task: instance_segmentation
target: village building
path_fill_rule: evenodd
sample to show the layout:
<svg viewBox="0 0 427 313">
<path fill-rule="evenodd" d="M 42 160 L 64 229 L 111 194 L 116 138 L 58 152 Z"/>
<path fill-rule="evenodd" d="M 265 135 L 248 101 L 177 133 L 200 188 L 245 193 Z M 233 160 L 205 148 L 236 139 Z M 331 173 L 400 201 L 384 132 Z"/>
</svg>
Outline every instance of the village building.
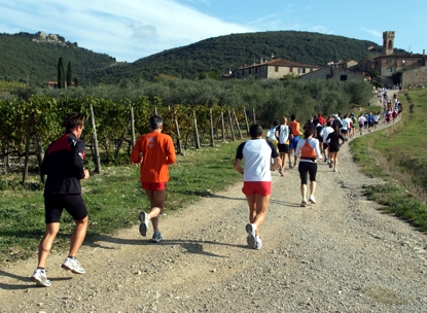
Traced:
<svg viewBox="0 0 427 313">
<path fill-rule="evenodd" d="M 306 80 L 325 79 L 337 79 L 340 81 L 354 80 L 358 80 L 363 81 L 368 79 L 363 73 L 355 72 L 357 71 L 347 69 L 333 63 L 330 64 L 314 72 L 308 73 L 301 76 L 300 75 L 300 79 Z"/>
<path fill-rule="evenodd" d="M 289 75 L 293 75 L 298 76 L 318 70 L 320 67 L 315 65 L 311 65 L 282 59 L 273 59 L 269 61 L 262 61 L 248 66 L 246 65 L 237 69 L 234 71 L 223 75 L 222 78 L 225 79 L 233 78 L 238 79 L 243 79 L 251 77 L 254 77 L 258 79 L 283 79 L 284 76 Z"/>
</svg>

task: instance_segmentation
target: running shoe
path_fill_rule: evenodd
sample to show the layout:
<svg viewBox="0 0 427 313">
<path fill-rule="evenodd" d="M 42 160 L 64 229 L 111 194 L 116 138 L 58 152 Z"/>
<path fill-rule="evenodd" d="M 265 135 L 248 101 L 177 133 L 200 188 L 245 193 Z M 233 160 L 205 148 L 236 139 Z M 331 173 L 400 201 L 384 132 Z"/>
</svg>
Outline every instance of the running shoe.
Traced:
<svg viewBox="0 0 427 313">
<path fill-rule="evenodd" d="M 303 199 L 300 206 L 302 207 L 306 207 L 307 203 L 305 199 Z"/>
<path fill-rule="evenodd" d="M 161 231 L 156 231 L 153 235 L 151 241 L 151 242 L 155 243 L 159 243 L 160 241 L 164 240 L 164 238 L 160 232 Z"/>
<path fill-rule="evenodd" d="M 325 155 L 324 159 L 324 162 L 327 162 L 327 157 Z"/>
<path fill-rule="evenodd" d="M 47 287 L 51 286 L 51 281 L 47 279 L 46 270 L 38 269 L 36 269 L 30 279 L 34 282 L 35 282 L 37 286 Z"/>
<path fill-rule="evenodd" d="M 334 172 L 338 172 L 338 171 L 336 167 L 334 167 L 333 170 Z"/>
<path fill-rule="evenodd" d="M 281 176 L 284 176 L 284 170 L 282 169 L 281 168 L 279 172 Z"/>
<path fill-rule="evenodd" d="M 262 245 L 262 241 L 260 237 L 258 236 L 256 236 L 255 239 L 255 246 L 254 248 L 258 250 L 261 249 Z"/>
<path fill-rule="evenodd" d="M 257 225 L 248 223 L 246 226 L 246 230 L 248 234 L 247 241 L 248 246 L 252 247 L 250 248 L 255 248 L 256 238 L 255 240 L 256 234 L 256 226 Z"/>
<path fill-rule="evenodd" d="M 141 212 L 139 218 L 141 222 L 139 227 L 139 231 L 141 235 L 145 237 L 147 232 L 148 227 L 150 219 L 150 217 L 147 213 L 143 212 Z"/>
<path fill-rule="evenodd" d="M 309 198 L 309 202 L 312 204 L 316 204 L 316 202 L 315 197 L 311 195 Z"/>
<path fill-rule="evenodd" d="M 86 272 L 83 267 L 82 268 L 77 258 L 73 258 L 67 257 L 62 265 L 62 268 L 66 270 L 70 270 L 72 273 L 77 274 L 85 274 Z"/>
<path fill-rule="evenodd" d="M 329 161 L 329 168 L 332 168 L 333 166 L 332 161 Z"/>
<path fill-rule="evenodd" d="M 289 168 L 292 169 L 292 163 L 289 163 Z"/>
</svg>

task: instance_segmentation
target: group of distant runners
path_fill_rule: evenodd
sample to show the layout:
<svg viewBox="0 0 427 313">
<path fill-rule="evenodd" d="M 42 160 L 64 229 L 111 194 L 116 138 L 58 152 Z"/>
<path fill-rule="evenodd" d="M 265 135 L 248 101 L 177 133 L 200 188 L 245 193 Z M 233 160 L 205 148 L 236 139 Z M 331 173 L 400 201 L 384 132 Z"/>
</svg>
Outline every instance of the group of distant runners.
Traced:
<svg viewBox="0 0 427 313">
<path fill-rule="evenodd" d="M 352 113 L 342 116 L 338 113 L 325 118 L 320 113 L 306 122 L 302 128 L 295 114 L 291 115 L 289 124 L 286 117 L 273 123 L 273 127 L 269 129 L 265 141 L 263 129 L 259 124 L 250 125 L 249 133 L 251 138 L 238 146 L 234 164 L 235 170 L 243 175 L 243 189 L 249 208 L 249 223 L 245 226 L 248 247 L 261 250 L 262 244 L 259 229 L 265 219 L 268 209 L 272 185 L 271 171 L 276 170 L 284 177 L 287 162 L 290 169 L 298 168 L 300 179 L 301 206 L 305 207 L 307 203 L 316 204 L 315 193 L 316 186 L 317 160 L 322 158 L 334 172 L 338 171 L 338 157 L 341 146 L 355 136 L 355 130 L 358 126 L 360 134 L 366 129 L 369 131 L 375 129 L 380 119 L 380 114 L 371 112 L 366 115 L 361 114 L 357 117 Z M 46 232 L 39 245 L 38 265 L 31 278 L 38 286 L 48 287 L 52 283 L 47 277 L 45 268 L 48 256 L 60 227 L 60 221 L 63 209 L 69 213 L 77 225 L 71 237 L 70 251 L 61 267 L 76 274 L 86 274 L 76 257 L 85 237 L 88 224 L 88 213 L 81 195 L 80 180 L 89 178 L 89 171 L 82 166 L 85 155 L 85 143 L 80 139 L 84 126 L 84 117 L 78 113 L 72 113 L 64 119 L 65 134 L 51 144 L 46 151 L 41 170 L 42 174 L 47 176 L 44 193 Z M 131 161 L 140 166 L 140 182 L 150 202 L 150 212 L 141 212 L 139 217 L 140 221 L 139 232 L 145 237 L 151 220 L 153 229 L 152 243 L 160 243 L 164 238 L 159 229 L 159 216 L 162 212 L 165 204 L 166 184 L 169 180 L 168 166 L 176 161 L 175 148 L 171 137 L 163 133 L 163 118 L 155 113 L 149 119 L 150 132 L 138 138 L 130 157 Z M 402 110 L 402 106 L 395 96 L 394 105 L 390 105 L 388 94 L 383 90 L 378 94 L 381 102 L 385 99 L 384 122 L 394 121 L 393 113 L 388 117 L 388 111 L 396 111 L 396 117 Z M 310 184 L 307 189 L 309 178 Z"/>
</svg>

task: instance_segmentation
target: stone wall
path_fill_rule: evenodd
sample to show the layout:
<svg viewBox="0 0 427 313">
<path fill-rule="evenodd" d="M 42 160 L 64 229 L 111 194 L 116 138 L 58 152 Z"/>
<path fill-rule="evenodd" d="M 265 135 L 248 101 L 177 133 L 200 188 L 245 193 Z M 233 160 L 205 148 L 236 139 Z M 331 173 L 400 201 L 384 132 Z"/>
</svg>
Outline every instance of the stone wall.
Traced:
<svg viewBox="0 0 427 313">
<path fill-rule="evenodd" d="M 424 66 L 417 69 L 412 70 L 403 72 L 402 77 L 402 84 L 403 88 L 422 86 L 427 86 L 427 66 Z"/>
</svg>

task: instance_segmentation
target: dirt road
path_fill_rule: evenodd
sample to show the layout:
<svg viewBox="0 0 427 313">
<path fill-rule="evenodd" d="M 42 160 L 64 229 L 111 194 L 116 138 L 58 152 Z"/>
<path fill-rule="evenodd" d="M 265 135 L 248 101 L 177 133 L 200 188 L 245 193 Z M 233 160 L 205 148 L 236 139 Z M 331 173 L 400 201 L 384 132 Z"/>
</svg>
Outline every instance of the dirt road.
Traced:
<svg viewBox="0 0 427 313">
<path fill-rule="evenodd" d="M 156 245 L 141 237 L 136 226 L 102 238 L 93 245 L 85 245 L 78 257 L 88 274 L 77 276 L 63 270 L 59 267 L 66 255 L 53 251 L 49 259 L 48 274 L 53 283 L 50 288 L 37 288 L 28 278 L 32 273 L 36 264 L 36 258 L 23 262 L 0 265 L 0 312 L 248 312 L 427 312 L 427 237 L 396 218 L 380 213 L 378 204 L 366 200 L 361 186 L 380 182 L 360 174 L 349 153 L 348 145 L 344 145 L 340 157 L 339 173 L 332 172 L 323 161 L 319 162 L 317 198 L 318 204 L 300 208 L 299 181 L 297 169 L 286 169 L 285 178 L 273 171 L 273 191 L 267 219 L 260 230 L 264 246 L 260 251 L 247 248 L 245 227 L 248 217 L 247 203 L 238 184 L 171 215 L 162 217 L 160 226 L 166 241 Z"/>
</svg>

